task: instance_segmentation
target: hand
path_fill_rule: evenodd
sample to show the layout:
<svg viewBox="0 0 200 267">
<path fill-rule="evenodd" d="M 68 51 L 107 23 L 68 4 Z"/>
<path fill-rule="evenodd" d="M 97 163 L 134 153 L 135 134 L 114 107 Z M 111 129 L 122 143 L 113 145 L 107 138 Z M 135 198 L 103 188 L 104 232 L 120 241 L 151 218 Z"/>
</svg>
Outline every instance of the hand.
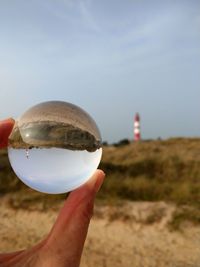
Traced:
<svg viewBox="0 0 200 267">
<path fill-rule="evenodd" d="M 88 229 L 89 223 L 92 215 L 95 196 L 102 184 L 105 175 L 102 170 L 97 170 L 90 180 L 80 187 L 72 192 L 70 194 L 65 202 L 63 207 L 60 212 L 56 221 L 47 237 L 38 244 L 27 250 L 18 251 L 12 253 L 0 254 L 0 267 L 74 267 L 79 267 L 81 256 Z M 14 120 L 8 119 L 9 120 L 0 121 L 0 147 L 6 147 L 8 142 L 8 137 L 14 125 Z"/>
</svg>

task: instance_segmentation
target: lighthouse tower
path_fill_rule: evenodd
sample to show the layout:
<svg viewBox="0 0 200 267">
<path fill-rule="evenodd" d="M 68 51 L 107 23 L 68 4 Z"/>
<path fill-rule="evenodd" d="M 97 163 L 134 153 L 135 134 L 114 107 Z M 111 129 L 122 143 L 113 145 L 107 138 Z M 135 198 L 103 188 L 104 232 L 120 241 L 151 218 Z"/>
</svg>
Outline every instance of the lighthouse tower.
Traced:
<svg viewBox="0 0 200 267">
<path fill-rule="evenodd" d="M 140 128 L 140 118 L 139 113 L 136 113 L 134 120 L 134 141 L 139 141 L 141 139 Z"/>
</svg>

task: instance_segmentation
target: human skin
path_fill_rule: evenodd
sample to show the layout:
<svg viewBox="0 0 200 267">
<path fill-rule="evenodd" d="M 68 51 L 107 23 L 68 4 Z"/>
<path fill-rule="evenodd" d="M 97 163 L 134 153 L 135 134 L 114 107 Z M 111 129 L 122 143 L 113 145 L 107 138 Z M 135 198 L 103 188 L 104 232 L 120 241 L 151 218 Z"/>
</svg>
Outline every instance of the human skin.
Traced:
<svg viewBox="0 0 200 267">
<path fill-rule="evenodd" d="M 0 267 L 75 267 L 79 267 L 84 244 L 88 230 L 89 223 L 92 216 L 95 197 L 103 182 L 105 175 L 103 171 L 97 170 L 88 182 L 70 193 L 59 213 L 57 219 L 49 233 L 41 242 L 26 250 L 16 251 L 18 252 L 0 254 Z M 14 125 L 14 119 L 7 119 L 0 122 L 0 148 L 5 148 L 8 144 L 8 137 L 11 132 Z"/>
</svg>

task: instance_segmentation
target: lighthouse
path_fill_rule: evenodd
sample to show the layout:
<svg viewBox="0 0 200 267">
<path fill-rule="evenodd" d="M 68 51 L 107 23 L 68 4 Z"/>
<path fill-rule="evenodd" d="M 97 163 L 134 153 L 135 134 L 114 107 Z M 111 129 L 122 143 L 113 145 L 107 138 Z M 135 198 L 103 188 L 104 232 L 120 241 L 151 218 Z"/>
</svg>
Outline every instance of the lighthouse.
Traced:
<svg viewBox="0 0 200 267">
<path fill-rule="evenodd" d="M 140 118 L 139 113 L 136 113 L 134 120 L 134 141 L 139 141 L 141 139 L 140 126 Z"/>
</svg>

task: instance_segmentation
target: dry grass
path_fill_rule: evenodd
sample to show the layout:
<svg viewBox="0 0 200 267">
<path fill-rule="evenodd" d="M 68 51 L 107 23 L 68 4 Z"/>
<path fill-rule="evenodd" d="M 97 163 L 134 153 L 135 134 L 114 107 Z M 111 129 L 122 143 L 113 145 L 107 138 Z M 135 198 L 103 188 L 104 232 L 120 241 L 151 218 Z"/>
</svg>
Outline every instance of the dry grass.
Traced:
<svg viewBox="0 0 200 267">
<path fill-rule="evenodd" d="M 200 207 L 200 139 L 190 139 L 174 138 L 163 141 L 146 141 L 135 143 L 126 144 L 118 146 L 105 146 L 102 161 L 100 166 L 107 174 L 107 178 L 98 196 L 98 203 L 115 204 L 122 200 L 145 201 L 161 201 L 172 202 L 178 205 L 191 206 L 195 209 L 191 212 L 185 210 L 180 214 L 175 214 L 175 226 L 181 217 L 183 221 L 186 217 L 195 222 L 199 222 L 199 213 L 194 211 Z M 41 194 L 29 189 L 20 182 L 11 169 L 7 157 L 7 152 L 3 149 L 0 153 L 0 194 L 4 194 L 9 192 L 13 192 L 10 202 L 13 207 L 20 207 L 29 208 L 34 207 L 35 203 L 41 203 L 41 210 L 64 198 L 66 195 L 53 196 Z"/>
<path fill-rule="evenodd" d="M 132 200 L 158 201 L 163 200 L 168 201 L 172 201 L 178 204 L 188 204 L 197 206 L 200 205 L 200 139 L 180 139 L 171 139 L 164 141 L 154 141 L 135 143 L 121 147 L 105 147 L 101 166 L 105 171 L 107 173 L 108 177 L 101 192 L 102 198 L 120 198 Z"/>
</svg>

